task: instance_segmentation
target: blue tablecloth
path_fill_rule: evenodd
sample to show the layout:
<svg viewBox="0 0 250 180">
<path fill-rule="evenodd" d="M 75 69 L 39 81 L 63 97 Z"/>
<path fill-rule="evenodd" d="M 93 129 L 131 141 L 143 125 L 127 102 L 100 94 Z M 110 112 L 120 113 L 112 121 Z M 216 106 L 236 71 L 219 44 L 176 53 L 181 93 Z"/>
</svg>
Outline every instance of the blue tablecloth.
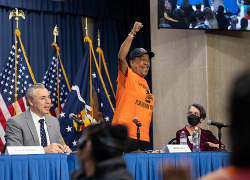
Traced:
<svg viewBox="0 0 250 180">
<path fill-rule="evenodd" d="M 191 172 L 193 178 L 197 178 L 204 175 L 209 172 L 216 170 L 220 167 L 224 167 L 230 165 L 230 153 L 224 152 L 201 152 L 199 153 L 184 153 L 140 154 L 125 154 L 124 156 L 128 169 L 136 180 L 158 180 L 162 179 L 161 173 L 162 166 L 164 163 L 168 163 L 178 168 L 184 161 L 188 162 Z M 0 155 L 0 180 L 5 180 L 69 180 L 72 171 L 79 168 L 77 163 L 77 159 L 75 155 L 57 154 L 46 154 L 42 155 Z"/>
<path fill-rule="evenodd" d="M 221 167 L 230 166 L 230 153 L 226 152 L 201 152 L 199 153 L 178 153 L 142 154 L 125 154 L 124 157 L 127 164 L 128 169 L 136 180 L 158 180 L 162 179 L 161 172 L 163 163 L 167 163 L 177 168 L 184 162 L 188 163 L 190 168 L 192 179 L 198 178 L 204 175 L 209 172 L 216 170 Z"/>
<path fill-rule="evenodd" d="M 67 155 L 65 154 L 44 154 L 42 155 L 1 155 L 0 158 L 0 179 L 3 180 L 12 180 L 10 179 L 17 180 L 53 180 L 68 180 L 69 178 L 68 164 L 67 159 Z"/>
</svg>

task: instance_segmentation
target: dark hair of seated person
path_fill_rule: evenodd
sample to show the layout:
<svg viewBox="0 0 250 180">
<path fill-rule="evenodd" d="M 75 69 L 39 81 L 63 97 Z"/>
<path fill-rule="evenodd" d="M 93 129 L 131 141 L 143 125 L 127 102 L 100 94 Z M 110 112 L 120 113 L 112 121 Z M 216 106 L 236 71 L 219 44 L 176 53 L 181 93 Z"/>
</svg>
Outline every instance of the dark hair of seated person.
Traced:
<svg viewBox="0 0 250 180">
<path fill-rule="evenodd" d="M 191 7 L 191 5 L 188 0 L 183 0 L 181 4 L 181 8 L 188 8 L 190 5 Z"/>
<path fill-rule="evenodd" d="M 243 17 L 241 20 L 240 25 L 241 23 L 241 28 L 244 29 L 246 29 L 248 26 L 248 21 L 246 17 Z"/>
<path fill-rule="evenodd" d="M 201 9 L 201 4 L 202 3 L 198 2 L 196 4 L 196 9 L 202 10 Z"/>
<path fill-rule="evenodd" d="M 203 11 L 205 17 L 208 21 L 214 18 L 213 12 L 212 11 L 209 7 L 205 7 Z"/>
<path fill-rule="evenodd" d="M 111 124 L 107 123 L 101 123 L 99 124 L 91 125 L 87 127 L 84 133 L 85 137 L 86 137 L 92 141 L 93 153 L 95 161 L 98 162 L 111 158 L 122 155 L 125 149 L 126 149 L 127 143 L 128 138 L 127 127 L 123 125 L 119 125 L 113 126 Z"/>
<path fill-rule="evenodd" d="M 247 7 L 246 14 L 250 16 L 250 7 Z"/>
<path fill-rule="evenodd" d="M 248 140 L 250 136 L 250 115 L 249 111 L 250 103 L 250 70 L 248 70 L 248 71 L 241 75 L 235 82 L 231 93 L 229 113 L 230 115 L 230 138 L 232 147 L 232 151 L 231 164 L 237 167 L 241 168 L 245 168 L 250 167 L 250 156 L 249 154 L 250 144 Z"/>
<path fill-rule="evenodd" d="M 174 15 L 178 21 L 185 23 L 187 23 L 187 22 L 184 16 L 184 11 L 181 9 L 180 8 L 176 8 L 173 14 L 174 14 Z"/>
<path fill-rule="evenodd" d="M 204 13 L 201 11 L 197 11 L 196 14 L 196 16 L 199 20 L 204 21 L 205 20 L 204 17 Z"/>
</svg>

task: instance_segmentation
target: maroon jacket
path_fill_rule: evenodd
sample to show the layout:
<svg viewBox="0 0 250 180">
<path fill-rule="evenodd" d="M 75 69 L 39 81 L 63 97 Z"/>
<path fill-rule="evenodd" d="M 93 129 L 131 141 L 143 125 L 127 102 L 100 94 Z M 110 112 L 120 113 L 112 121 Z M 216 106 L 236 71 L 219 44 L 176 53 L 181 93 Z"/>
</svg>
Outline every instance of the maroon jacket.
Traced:
<svg viewBox="0 0 250 180">
<path fill-rule="evenodd" d="M 200 151 L 213 151 L 217 150 L 217 148 L 211 147 L 209 146 L 207 142 L 211 142 L 215 144 L 219 144 L 219 142 L 216 137 L 215 137 L 211 131 L 200 128 L 201 129 L 200 146 Z M 187 137 L 187 144 L 191 150 L 192 152 L 193 148 L 193 144 L 190 143 L 188 136 L 191 136 L 189 132 L 186 128 L 186 125 L 183 129 L 179 130 L 176 132 L 177 144 L 180 144 L 180 138 L 182 131 L 184 131 Z M 222 148 L 222 149 L 226 149 L 224 148 L 226 147 Z"/>
</svg>

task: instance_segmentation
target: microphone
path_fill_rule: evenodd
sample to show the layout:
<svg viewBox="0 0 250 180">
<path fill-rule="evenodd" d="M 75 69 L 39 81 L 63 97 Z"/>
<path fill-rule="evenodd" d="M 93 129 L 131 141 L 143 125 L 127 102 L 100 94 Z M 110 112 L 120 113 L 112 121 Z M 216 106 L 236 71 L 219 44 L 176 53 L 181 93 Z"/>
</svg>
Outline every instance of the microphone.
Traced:
<svg viewBox="0 0 250 180">
<path fill-rule="evenodd" d="M 135 116 L 132 120 L 132 122 L 133 122 L 139 127 L 141 127 L 141 123 Z"/>
<path fill-rule="evenodd" d="M 209 125 L 213 125 L 219 127 L 229 127 L 229 125 L 222 123 L 216 122 L 209 120 L 208 120 L 207 124 Z"/>
<path fill-rule="evenodd" d="M 75 121 L 78 125 L 84 125 L 84 122 L 80 119 L 76 117 L 74 113 L 70 113 L 72 114 L 69 114 L 69 118 L 70 118 Z"/>
</svg>

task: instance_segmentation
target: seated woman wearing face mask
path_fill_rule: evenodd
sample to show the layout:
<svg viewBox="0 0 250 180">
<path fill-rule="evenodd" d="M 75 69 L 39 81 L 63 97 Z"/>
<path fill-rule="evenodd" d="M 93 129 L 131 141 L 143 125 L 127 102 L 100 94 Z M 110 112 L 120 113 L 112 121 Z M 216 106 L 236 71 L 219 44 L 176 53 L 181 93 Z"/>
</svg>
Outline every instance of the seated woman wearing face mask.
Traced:
<svg viewBox="0 0 250 180">
<path fill-rule="evenodd" d="M 219 147 L 219 142 L 216 137 L 215 137 L 211 131 L 200 128 L 200 126 L 201 122 L 205 120 L 206 116 L 206 114 L 205 110 L 202 105 L 198 104 L 190 104 L 188 108 L 187 118 L 189 125 L 186 125 L 183 129 L 179 130 L 176 132 L 177 144 L 180 144 L 180 138 L 182 131 L 184 131 L 187 137 L 187 144 L 191 150 L 193 149 L 193 145 L 190 141 L 190 137 L 191 138 L 194 131 L 195 131 L 195 127 L 198 127 L 199 131 L 200 135 L 201 133 L 200 142 L 200 151 L 214 151 L 218 149 Z M 222 144 L 223 149 L 226 147 Z"/>
</svg>

